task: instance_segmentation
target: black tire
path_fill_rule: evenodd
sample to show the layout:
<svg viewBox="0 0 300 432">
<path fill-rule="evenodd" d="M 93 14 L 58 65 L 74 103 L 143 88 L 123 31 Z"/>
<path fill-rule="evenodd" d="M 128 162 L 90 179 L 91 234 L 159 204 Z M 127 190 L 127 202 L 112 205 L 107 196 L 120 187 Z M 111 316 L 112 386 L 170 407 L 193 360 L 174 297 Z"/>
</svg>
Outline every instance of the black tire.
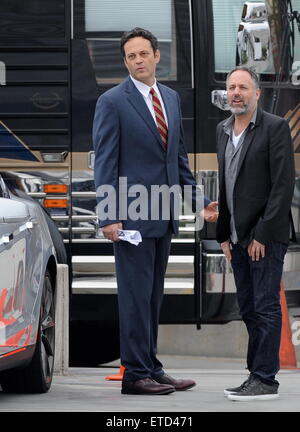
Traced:
<svg viewBox="0 0 300 432">
<path fill-rule="evenodd" d="M 55 302 L 53 289 L 49 272 L 47 271 L 44 278 L 44 283 L 40 309 L 40 319 L 36 345 L 33 357 L 29 364 L 25 367 L 21 369 L 14 369 L 1 372 L 0 377 L 1 386 L 3 391 L 9 393 L 45 393 L 50 389 L 52 381 L 54 362 L 55 336 Z"/>
<path fill-rule="evenodd" d="M 96 367 L 100 364 L 104 364 L 119 359 L 120 353 L 119 330 L 118 323 L 104 323 L 80 321 L 70 322 L 70 335 L 69 358 L 70 367 Z"/>
</svg>

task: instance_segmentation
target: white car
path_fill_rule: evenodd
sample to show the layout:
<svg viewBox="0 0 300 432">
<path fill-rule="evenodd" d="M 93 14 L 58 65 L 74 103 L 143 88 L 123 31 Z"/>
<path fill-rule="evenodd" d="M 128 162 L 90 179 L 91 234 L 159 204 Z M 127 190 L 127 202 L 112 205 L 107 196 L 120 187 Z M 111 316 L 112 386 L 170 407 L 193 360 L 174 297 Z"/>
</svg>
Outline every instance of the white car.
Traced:
<svg viewBox="0 0 300 432">
<path fill-rule="evenodd" d="M 0 382 L 2 390 L 6 392 L 39 393 L 47 392 L 51 386 L 54 363 L 55 333 L 55 294 L 57 267 L 57 262 L 55 250 L 48 227 L 46 216 L 42 208 L 34 201 L 12 195 L 6 188 L 0 174 Z"/>
</svg>

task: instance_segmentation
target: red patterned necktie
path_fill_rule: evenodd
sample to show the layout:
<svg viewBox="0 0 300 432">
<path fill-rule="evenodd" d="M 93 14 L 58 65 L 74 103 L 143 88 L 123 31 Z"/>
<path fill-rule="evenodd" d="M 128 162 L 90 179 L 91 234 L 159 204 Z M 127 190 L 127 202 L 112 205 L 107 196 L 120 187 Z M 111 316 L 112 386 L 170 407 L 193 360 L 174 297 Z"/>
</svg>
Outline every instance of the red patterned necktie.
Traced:
<svg viewBox="0 0 300 432">
<path fill-rule="evenodd" d="M 154 89 L 152 87 L 150 91 L 150 92 L 152 96 L 152 101 L 154 109 L 156 120 L 158 130 L 165 148 L 166 150 L 167 146 L 168 130 L 163 111 L 160 101 Z"/>
</svg>

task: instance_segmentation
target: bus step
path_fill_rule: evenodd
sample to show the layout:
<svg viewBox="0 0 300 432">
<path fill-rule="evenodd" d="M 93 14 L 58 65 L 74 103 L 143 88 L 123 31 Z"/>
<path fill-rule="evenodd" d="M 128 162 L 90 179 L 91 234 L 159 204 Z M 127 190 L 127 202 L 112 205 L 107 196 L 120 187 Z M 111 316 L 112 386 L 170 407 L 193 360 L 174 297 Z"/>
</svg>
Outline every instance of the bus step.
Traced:
<svg viewBox="0 0 300 432">
<path fill-rule="evenodd" d="M 117 285 L 116 278 L 112 277 L 101 277 L 87 278 L 82 277 L 78 278 L 73 278 L 72 287 L 72 294 L 117 294 Z M 185 294 L 190 295 L 194 293 L 194 278 L 165 278 L 164 293 L 167 294 Z"/>
<path fill-rule="evenodd" d="M 114 274 L 115 272 L 114 256 L 110 255 L 106 256 L 72 256 L 72 266 L 74 275 L 78 274 L 85 275 L 90 273 L 97 274 Z M 193 275 L 194 269 L 194 257 L 191 255 L 173 255 L 169 257 L 167 269 L 167 274 L 174 275 L 184 276 L 185 275 Z"/>
</svg>

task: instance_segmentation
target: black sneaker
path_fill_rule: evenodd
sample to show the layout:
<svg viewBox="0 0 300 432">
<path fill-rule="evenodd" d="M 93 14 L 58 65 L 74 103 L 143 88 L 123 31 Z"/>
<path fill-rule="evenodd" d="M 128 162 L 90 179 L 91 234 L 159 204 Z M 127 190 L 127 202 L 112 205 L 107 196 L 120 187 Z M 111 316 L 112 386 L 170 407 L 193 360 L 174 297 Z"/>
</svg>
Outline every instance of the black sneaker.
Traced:
<svg viewBox="0 0 300 432">
<path fill-rule="evenodd" d="M 253 378 L 245 384 L 243 388 L 237 392 L 231 393 L 227 396 L 229 400 L 236 401 L 241 401 L 262 400 L 271 400 L 279 398 L 278 389 L 278 384 L 268 384 L 264 383 L 257 378 Z"/>
<path fill-rule="evenodd" d="M 251 374 L 250 373 L 248 377 L 240 386 L 233 388 L 224 389 L 224 395 L 227 396 L 232 393 L 235 393 L 241 391 L 248 382 L 253 378 Z"/>
</svg>

